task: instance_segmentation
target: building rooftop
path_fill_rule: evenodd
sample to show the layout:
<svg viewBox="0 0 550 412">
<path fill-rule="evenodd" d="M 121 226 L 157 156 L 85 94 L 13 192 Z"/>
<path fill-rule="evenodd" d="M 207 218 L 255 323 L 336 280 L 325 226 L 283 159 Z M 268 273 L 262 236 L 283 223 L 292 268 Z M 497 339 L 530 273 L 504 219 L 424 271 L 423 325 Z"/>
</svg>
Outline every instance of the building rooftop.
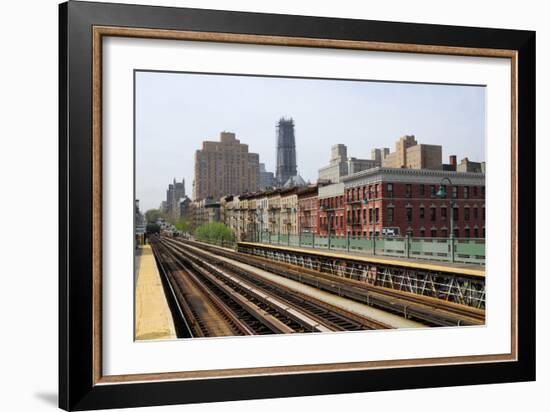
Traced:
<svg viewBox="0 0 550 412">
<path fill-rule="evenodd" d="M 386 180 L 390 181 L 417 182 L 421 179 L 420 183 L 433 184 L 439 184 L 442 178 L 449 178 L 453 183 L 458 185 L 473 184 L 485 185 L 485 173 L 473 172 L 461 172 L 444 170 L 424 169 L 402 168 L 377 167 L 369 169 L 346 176 L 342 178 L 342 182 L 348 185 L 352 184 L 358 181 L 363 181 Z"/>
<path fill-rule="evenodd" d="M 299 175 L 294 175 L 296 176 L 291 176 L 284 184 L 284 188 L 296 187 L 297 186 L 301 187 L 302 186 L 306 186 L 307 184 L 303 178 Z"/>
</svg>

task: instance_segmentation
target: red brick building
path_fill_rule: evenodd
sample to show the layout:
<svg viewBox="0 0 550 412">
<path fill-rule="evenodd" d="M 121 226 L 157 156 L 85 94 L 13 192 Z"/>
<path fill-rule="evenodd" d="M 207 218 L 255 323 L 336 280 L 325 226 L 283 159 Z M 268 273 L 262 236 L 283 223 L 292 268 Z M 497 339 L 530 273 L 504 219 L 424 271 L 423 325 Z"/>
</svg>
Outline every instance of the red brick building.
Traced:
<svg viewBox="0 0 550 412">
<path fill-rule="evenodd" d="M 448 237 L 450 233 L 450 210 L 453 210 L 453 224 L 455 237 L 468 238 L 485 238 L 485 173 L 467 173 L 437 170 L 413 169 L 376 168 L 363 171 L 343 178 L 345 202 L 345 228 L 340 227 L 336 233 L 369 238 L 373 234 L 381 235 L 394 233 L 403 236 L 409 234 L 413 237 Z M 447 195 L 443 200 L 437 196 L 440 185 L 444 187 Z"/>
<path fill-rule="evenodd" d="M 337 183 L 318 188 L 319 208 L 319 229 L 316 234 L 323 236 L 327 236 L 330 223 L 330 232 L 331 236 L 347 236 L 346 225 L 346 204 L 344 196 L 344 192 L 345 188 L 344 183 Z"/>
<path fill-rule="evenodd" d="M 312 187 L 308 187 L 298 190 L 298 217 L 299 233 L 318 233 L 319 211 L 318 190 L 318 186 L 314 186 Z"/>
</svg>

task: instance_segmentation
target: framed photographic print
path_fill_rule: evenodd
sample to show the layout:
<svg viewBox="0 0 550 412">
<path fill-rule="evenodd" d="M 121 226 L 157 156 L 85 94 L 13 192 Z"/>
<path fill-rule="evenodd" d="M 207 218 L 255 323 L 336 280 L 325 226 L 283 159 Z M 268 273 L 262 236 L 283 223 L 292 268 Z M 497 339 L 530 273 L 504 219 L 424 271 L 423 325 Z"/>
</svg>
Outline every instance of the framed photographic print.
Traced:
<svg viewBox="0 0 550 412">
<path fill-rule="evenodd" d="M 534 152 L 535 148 L 535 32 L 523 31 L 69 1 L 60 7 L 60 408 L 80 410 L 535 380 Z"/>
</svg>

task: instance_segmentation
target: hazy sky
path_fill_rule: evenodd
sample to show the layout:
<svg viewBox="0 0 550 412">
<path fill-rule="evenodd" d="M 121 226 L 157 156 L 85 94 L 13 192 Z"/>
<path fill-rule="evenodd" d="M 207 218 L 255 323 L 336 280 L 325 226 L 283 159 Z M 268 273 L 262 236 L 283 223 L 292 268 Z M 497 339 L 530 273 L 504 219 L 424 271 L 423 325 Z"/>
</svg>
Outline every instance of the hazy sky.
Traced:
<svg viewBox="0 0 550 412">
<path fill-rule="evenodd" d="M 305 180 L 316 181 L 318 169 L 328 163 L 331 145 L 339 143 L 347 144 L 349 157 L 370 158 L 371 148 L 388 146 L 393 152 L 395 142 L 401 135 L 414 134 L 419 143 L 443 145 L 443 161 L 447 163 L 449 154 L 456 154 L 459 162 L 464 156 L 477 162 L 485 159 L 485 87 L 333 80 L 298 79 L 175 73 L 136 72 L 136 195 L 142 209 L 157 208 L 165 196 L 167 186 L 175 176 L 179 182 L 184 177 L 187 196 L 192 196 L 193 167 L 194 154 L 204 140 L 219 140 L 220 131 L 234 132 L 240 141 L 249 145 L 249 150 L 259 154 L 268 171 L 274 171 L 276 160 L 276 123 L 281 116 L 293 117 L 295 126 L 298 172 Z"/>
</svg>

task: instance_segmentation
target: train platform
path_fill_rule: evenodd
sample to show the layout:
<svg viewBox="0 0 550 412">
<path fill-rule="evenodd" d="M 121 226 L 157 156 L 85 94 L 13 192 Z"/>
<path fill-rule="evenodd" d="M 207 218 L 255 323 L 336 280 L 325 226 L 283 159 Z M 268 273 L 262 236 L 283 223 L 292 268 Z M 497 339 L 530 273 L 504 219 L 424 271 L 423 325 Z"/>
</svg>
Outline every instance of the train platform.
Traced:
<svg viewBox="0 0 550 412">
<path fill-rule="evenodd" d="M 411 268 L 473 276 L 483 278 L 485 277 L 485 267 L 476 264 L 454 263 L 442 261 L 398 257 L 370 254 L 351 251 L 329 250 L 324 249 L 300 247 L 251 242 L 238 242 L 239 245 L 259 247 L 279 251 L 289 251 L 293 252 L 327 257 L 353 261 L 354 260 L 383 265 L 394 266 L 405 266 Z"/>
<path fill-rule="evenodd" d="M 150 245 L 143 245 L 136 251 L 136 277 L 135 310 L 135 340 L 159 340 L 176 339 L 177 337 L 170 309 L 166 299 L 161 279 L 152 250 Z"/>
</svg>

